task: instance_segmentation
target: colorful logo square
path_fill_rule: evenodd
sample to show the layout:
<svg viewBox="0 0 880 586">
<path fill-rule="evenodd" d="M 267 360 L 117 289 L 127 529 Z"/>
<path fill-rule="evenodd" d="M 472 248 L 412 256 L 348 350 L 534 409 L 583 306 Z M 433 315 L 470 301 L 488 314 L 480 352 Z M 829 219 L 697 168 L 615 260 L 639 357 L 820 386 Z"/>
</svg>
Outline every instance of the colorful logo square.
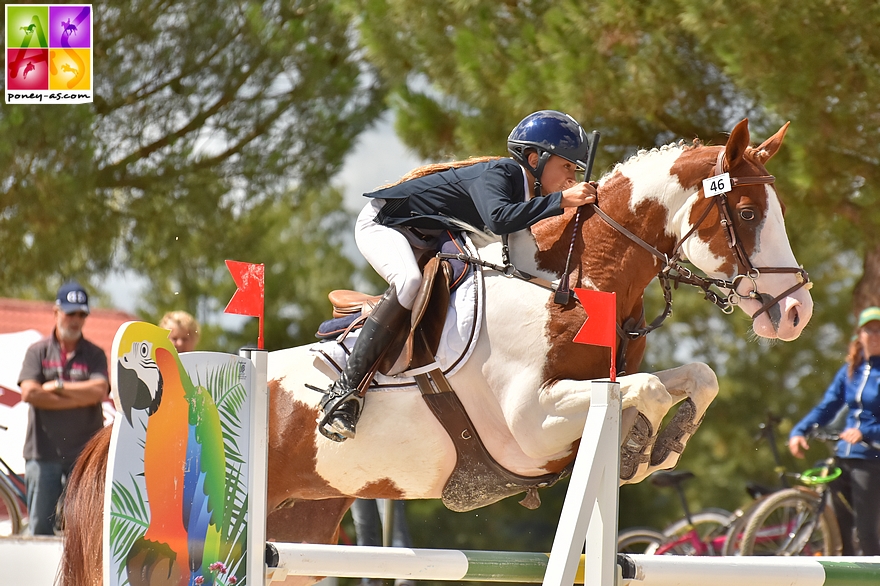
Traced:
<svg viewBox="0 0 880 586">
<path fill-rule="evenodd" d="M 78 5 L 60 5 L 49 7 L 49 18 L 50 28 L 49 37 L 50 47 L 91 48 L 91 7 Z"/>
<path fill-rule="evenodd" d="M 6 89 L 11 90 L 40 90 L 48 88 L 49 72 L 48 57 L 49 49 L 8 49 L 7 54 L 7 61 L 8 67 Z"/>
<path fill-rule="evenodd" d="M 88 103 L 93 101 L 93 14 L 92 5 L 82 4 L 56 5 L 7 5 L 5 39 L 6 48 L 5 97 L 6 104 L 27 103 Z"/>
</svg>

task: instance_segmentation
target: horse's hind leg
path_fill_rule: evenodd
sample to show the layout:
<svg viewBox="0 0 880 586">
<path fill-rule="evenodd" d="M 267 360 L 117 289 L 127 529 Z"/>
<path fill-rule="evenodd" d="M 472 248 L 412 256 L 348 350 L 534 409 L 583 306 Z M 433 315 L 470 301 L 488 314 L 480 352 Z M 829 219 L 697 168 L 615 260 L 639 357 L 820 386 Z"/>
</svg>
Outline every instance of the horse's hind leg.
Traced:
<svg viewBox="0 0 880 586">
<path fill-rule="evenodd" d="M 719 389 L 716 374 L 704 363 L 693 363 L 676 368 L 655 373 L 665 386 L 675 403 L 681 404 L 669 423 L 661 429 L 651 451 L 649 473 L 659 469 L 670 469 L 676 465 L 687 443 L 701 423 L 708 407 L 717 395 Z"/>
</svg>

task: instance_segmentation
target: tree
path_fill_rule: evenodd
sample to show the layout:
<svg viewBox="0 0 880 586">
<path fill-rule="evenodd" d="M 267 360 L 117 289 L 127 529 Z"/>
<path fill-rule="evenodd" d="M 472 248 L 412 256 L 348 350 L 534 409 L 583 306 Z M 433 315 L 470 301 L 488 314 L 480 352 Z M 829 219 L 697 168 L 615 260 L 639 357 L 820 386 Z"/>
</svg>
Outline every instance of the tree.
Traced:
<svg viewBox="0 0 880 586">
<path fill-rule="evenodd" d="M 285 250 L 286 257 L 265 239 L 284 232 L 278 222 L 298 223 L 302 212 L 322 235 L 340 207 L 340 198 L 326 187 L 356 137 L 383 109 L 384 88 L 358 49 L 350 27 L 332 3 L 198 1 L 176 0 L 136 4 L 116 0 L 95 6 L 95 103 L 81 106 L 10 106 L 0 111 L 0 249 L 0 294 L 47 297 L 63 278 L 99 276 L 112 268 L 127 267 L 149 278 L 153 285 L 145 312 L 181 307 L 192 311 L 226 302 L 216 289 L 224 256 L 259 261 L 270 254 L 276 265 L 269 273 L 304 282 L 313 280 L 314 265 L 295 262 L 294 257 L 308 251 Z M 320 268 L 343 286 L 351 275 L 351 264 L 333 261 Z M 304 286 L 311 298 L 296 301 L 314 310 L 317 292 Z M 305 319 L 306 314 L 270 322 L 280 326 Z M 289 344 L 292 337 L 272 336 L 279 343 Z M 270 298 L 269 305 L 280 309 L 282 302 Z"/>
<path fill-rule="evenodd" d="M 480 0 L 439 5 L 422 0 L 349 0 L 347 8 L 358 15 L 361 34 L 371 59 L 389 80 L 400 136 L 424 157 L 435 159 L 505 153 L 506 134 L 526 114 L 545 107 L 566 111 L 603 135 L 595 169 L 601 170 L 637 151 L 681 138 L 720 144 L 736 122 L 748 116 L 754 138 L 766 137 L 788 119 L 792 122 L 784 147 L 771 164 L 778 190 L 787 205 L 787 226 L 794 250 L 812 276 L 816 306 L 812 324 L 797 342 L 772 346 L 747 342 L 749 324 L 740 316 L 717 316 L 714 307 L 683 290 L 676 292 L 675 317 L 650 337 L 644 369 L 653 370 L 695 359 L 705 360 L 719 373 L 721 393 L 680 464 L 705 472 L 688 488 L 696 506 L 734 506 L 743 500 L 742 486 L 749 477 L 775 482 L 770 452 L 755 446 L 752 436 L 768 410 L 784 416 L 782 435 L 819 397 L 842 360 L 851 330 L 852 314 L 869 303 L 880 304 L 880 223 L 877 201 L 879 155 L 877 90 L 880 83 L 880 41 L 873 31 L 880 20 L 880 7 L 867 0 L 830 3 L 823 0 L 808 0 L 795 7 L 781 0 L 690 0 L 631 2 L 600 0 L 596 2 L 492 2 Z M 673 497 L 645 484 L 623 489 L 622 526 L 681 514 Z"/>
</svg>

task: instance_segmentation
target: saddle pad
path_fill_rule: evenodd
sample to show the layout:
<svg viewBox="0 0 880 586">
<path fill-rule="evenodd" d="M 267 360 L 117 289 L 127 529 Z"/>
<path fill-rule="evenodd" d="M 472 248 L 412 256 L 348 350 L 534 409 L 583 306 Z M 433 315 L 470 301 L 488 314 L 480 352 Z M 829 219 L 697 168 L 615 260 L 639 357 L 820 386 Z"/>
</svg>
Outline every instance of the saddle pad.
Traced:
<svg viewBox="0 0 880 586">
<path fill-rule="evenodd" d="M 472 352 L 479 335 L 482 314 L 483 292 L 482 271 L 473 269 L 451 295 L 449 309 L 437 353 L 437 365 L 419 370 L 430 370 L 437 366 L 448 376 L 454 374 L 466 361 Z M 310 350 L 330 367 L 338 372 L 342 371 L 360 332 L 360 328 L 352 332 L 341 342 L 334 340 L 327 340 L 312 345 Z M 415 386 L 415 382 L 412 376 L 418 373 L 404 373 L 391 377 L 377 373 L 370 389 Z M 469 239 L 466 244 L 468 251 L 475 250 Z"/>
</svg>

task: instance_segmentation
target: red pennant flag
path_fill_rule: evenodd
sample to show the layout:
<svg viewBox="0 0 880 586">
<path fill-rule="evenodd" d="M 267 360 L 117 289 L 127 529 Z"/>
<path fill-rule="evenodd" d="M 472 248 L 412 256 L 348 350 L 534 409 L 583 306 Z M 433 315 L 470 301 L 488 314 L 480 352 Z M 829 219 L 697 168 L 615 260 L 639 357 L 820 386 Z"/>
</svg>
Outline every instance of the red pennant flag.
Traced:
<svg viewBox="0 0 880 586">
<path fill-rule="evenodd" d="M 237 261 L 226 260 L 226 265 L 238 288 L 224 310 L 225 313 L 259 317 L 259 329 L 258 348 L 263 349 L 264 292 L 264 264 L 254 264 Z"/>
<path fill-rule="evenodd" d="M 577 343 L 609 347 L 611 351 L 611 382 L 616 380 L 616 345 L 617 341 L 616 318 L 616 293 L 609 293 L 574 287 L 573 291 L 581 303 L 588 315 L 586 322 L 572 340 Z"/>
</svg>

